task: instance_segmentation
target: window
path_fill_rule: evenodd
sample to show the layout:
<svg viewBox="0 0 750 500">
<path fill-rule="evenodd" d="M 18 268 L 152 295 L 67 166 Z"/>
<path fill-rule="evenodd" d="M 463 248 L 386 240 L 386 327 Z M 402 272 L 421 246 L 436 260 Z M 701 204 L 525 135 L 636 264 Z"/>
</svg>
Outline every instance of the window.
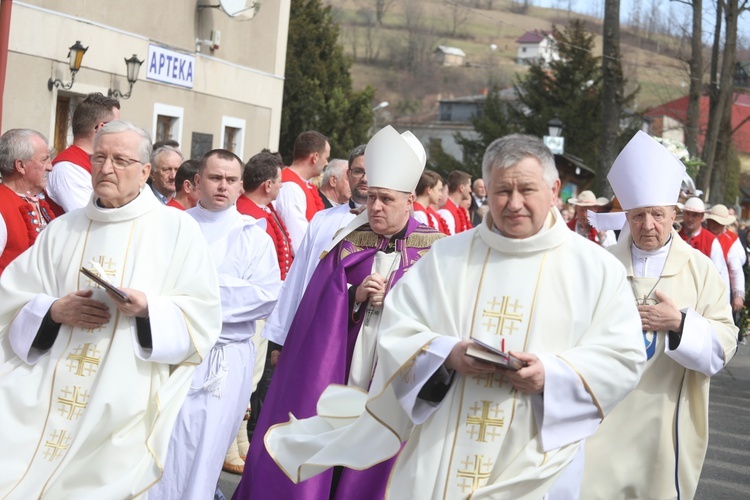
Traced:
<svg viewBox="0 0 750 500">
<path fill-rule="evenodd" d="M 182 129 L 183 123 L 183 108 L 159 103 L 154 103 L 154 114 L 153 131 L 154 141 L 158 141 L 170 139 L 174 140 L 181 144 Z"/>
<path fill-rule="evenodd" d="M 246 120 L 238 118 L 226 116 L 222 116 L 221 133 L 221 147 L 234 153 L 244 161 L 243 152 L 244 154 L 244 148 Z"/>
</svg>

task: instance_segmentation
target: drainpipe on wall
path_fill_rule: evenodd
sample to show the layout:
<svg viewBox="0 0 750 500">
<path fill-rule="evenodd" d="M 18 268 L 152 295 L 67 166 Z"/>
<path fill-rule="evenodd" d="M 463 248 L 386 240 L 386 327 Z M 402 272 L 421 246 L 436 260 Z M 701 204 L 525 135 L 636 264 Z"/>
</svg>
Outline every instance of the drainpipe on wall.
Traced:
<svg viewBox="0 0 750 500">
<path fill-rule="evenodd" d="M 3 107 L 5 83 L 6 79 L 9 44 L 10 23 L 11 19 L 12 0 L 0 0 L 0 132 L 2 129 L 2 123 Z"/>
</svg>

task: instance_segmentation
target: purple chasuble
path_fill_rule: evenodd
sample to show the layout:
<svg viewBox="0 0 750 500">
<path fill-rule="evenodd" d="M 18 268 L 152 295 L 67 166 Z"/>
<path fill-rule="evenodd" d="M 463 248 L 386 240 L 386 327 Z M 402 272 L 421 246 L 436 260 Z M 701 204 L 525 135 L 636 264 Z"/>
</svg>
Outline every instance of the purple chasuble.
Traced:
<svg viewBox="0 0 750 500">
<path fill-rule="evenodd" d="M 289 331 L 254 433 L 242 479 L 232 499 L 328 499 L 331 493 L 333 469 L 295 485 L 278 467 L 265 448 L 263 437 L 271 426 L 289 421 L 291 412 L 297 420 L 316 416 L 316 405 L 321 393 L 330 384 L 347 384 L 351 359 L 364 314 L 355 321 L 350 312 L 348 283 L 355 287 L 371 274 L 375 254 L 389 245 L 389 240 L 375 234 L 366 224 L 340 242 L 318 265 L 305 292 Z M 363 471 L 344 469 L 338 481 L 334 498 L 347 499 L 364 495 L 368 498 L 382 498 L 394 458 Z M 410 217 L 403 239 L 396 240 L 394 248 L 402 253 L 398 268 L 393 272 L 386 286 L 386 293 L 442 234 Z M 366 303 L 359 309 L 364 313 Z"/>
</svg>

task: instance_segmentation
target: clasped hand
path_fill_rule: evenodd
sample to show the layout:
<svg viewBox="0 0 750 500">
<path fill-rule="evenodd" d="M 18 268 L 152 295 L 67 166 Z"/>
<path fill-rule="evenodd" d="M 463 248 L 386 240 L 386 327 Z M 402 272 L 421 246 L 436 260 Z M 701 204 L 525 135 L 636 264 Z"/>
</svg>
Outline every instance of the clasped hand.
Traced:
<svg viewBox="0 0 750 500">
<path fill-rule="evenodd" d="M 377 273 L 373 273 L 365 278 L 361 284 L 357 288 L 355 292 L 355 301 L 358 303 L 363 303 L 369 299 L 370 303 L 374 306 L 382 306 L 383 304 L 385 292 L 385 279 Z"/>
</svg>

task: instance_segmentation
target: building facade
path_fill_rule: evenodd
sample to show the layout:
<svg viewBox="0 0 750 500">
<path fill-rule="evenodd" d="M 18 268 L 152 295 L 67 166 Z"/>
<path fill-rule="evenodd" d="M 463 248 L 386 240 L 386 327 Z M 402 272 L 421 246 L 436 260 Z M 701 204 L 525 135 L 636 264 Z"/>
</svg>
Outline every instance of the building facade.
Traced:
<svg viewBox="0 0 750 500">
<path fill-rule="evenodd" d="M 120 98 L 122 118 L 134 122 L 151 133 L 154 140 L 172 139 L 177 141 L 186 157 L 198 157 L 212 148 L 228 148 L 245 160 L 265 147 L 275 151 L 278 147 L 289 19 L 290 0 L 264 2 L 252 17 L 246 13 L 231 18 L 216 2 L 173 0 L 132 0 L 128 2 L 92 2 L 85 0 L 28 0 L 12 2 L 7 71 L 4 92 L 2 122 L 3 131 L 20 127 L 32 128 L 47 134 L 58 152 L 72 142 L 70 119 L 77 103 L 90 92 L 127 94 L 129 90 L 125 60 L 134 55 L 143 62 L 129 99 Z M 71 82 L 67 49 L 77 41 L 87 49 L 72 86 L 66 90 L 58 86 L 48 89 L 49 79 Z M 220 4 L 236 6 L 244 2 L 223 0 Z M 253 0 L 247 0 L 244 5 L 253 8 Z"/>
</svg>

